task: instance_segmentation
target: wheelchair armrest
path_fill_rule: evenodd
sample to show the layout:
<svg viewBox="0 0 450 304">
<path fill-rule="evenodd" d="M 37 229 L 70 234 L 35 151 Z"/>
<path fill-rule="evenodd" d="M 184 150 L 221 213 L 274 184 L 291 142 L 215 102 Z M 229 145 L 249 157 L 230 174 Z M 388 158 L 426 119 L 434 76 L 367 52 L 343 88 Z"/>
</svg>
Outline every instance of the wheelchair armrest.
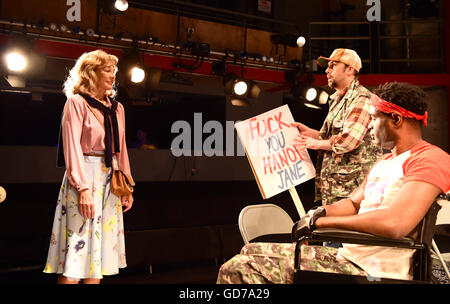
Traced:
<svg viewBox="0 0 450 304">
<path fill-rule="evenodd" d="M 313 231 L 300 242 L 311 240 L 318 241 L 327 241 L 341 243 L 346 243 L 379 246 L 394 247 L 416 249 L 423 249 L 425 245 L 415 242 L 415 240 L 410 237 L 405 237 L 398 239 L 393 239 L 382 237 L 377 236 L 367 233 L 360 232 L 348 230 L 329 228 L 321 228 Z"/>
</svg>

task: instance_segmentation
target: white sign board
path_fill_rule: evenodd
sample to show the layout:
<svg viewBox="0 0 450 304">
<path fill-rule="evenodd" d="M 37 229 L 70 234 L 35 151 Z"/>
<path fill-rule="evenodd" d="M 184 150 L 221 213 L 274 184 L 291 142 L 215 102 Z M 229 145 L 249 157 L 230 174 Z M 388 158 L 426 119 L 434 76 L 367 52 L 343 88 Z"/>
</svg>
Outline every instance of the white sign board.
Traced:
<svg viewBox="0 0 450 304">
<path fill-rule="evenodd" d="M 234 124 L 247 156 L 262 195 L 264 199 L 271 197 L 286 190 L 293 188 L 298 185 L 315 177 L 315 168 L 306 149 L 300 150 L 295 146 L 294 138 L 299 134 L 298 128 L 289 125 L 294 121 L 288 105 L 282 106 L 246 120 Z"/>
</svg>

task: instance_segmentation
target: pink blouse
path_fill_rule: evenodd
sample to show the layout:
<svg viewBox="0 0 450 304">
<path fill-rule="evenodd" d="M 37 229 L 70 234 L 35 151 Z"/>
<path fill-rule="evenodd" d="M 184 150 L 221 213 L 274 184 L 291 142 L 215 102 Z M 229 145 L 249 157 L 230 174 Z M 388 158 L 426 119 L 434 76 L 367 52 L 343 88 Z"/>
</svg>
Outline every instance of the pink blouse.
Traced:
<svg viewBox="0 0 450 304">
<path fill-rule="evenodd" d="M 105 151 L 105 146 L 104 142 L 105 132 L 102 125 L 104 117 L 100 110 L 90 107 L 96 112 L 97 118 L 92 112 L 83 98 L 78 94 L 69 98 L 64 107 L 64 112 L 62 122 L 62 128 L 64 156 L 66 167 L 66 175 L 71 185 L 75 187 L 78 191 L 89 188 L 84 170 L 84 160 L 83 153 L 91 153 L 95 151 Z M 117 160 L 118 168 L 126 174 L 132 179 L 125 139 L 125 120 L 124 109 L 121 103 L 118 102 L 117 113 L 120 147 L 120 152 L 115 154 Z"/>
</svg>

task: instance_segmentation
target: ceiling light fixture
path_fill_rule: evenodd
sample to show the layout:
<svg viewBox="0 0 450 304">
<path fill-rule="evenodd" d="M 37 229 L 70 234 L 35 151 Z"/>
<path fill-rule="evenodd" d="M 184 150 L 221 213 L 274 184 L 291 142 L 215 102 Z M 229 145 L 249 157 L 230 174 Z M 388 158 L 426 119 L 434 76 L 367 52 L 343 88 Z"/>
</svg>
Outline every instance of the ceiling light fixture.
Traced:
<svg viewBox="0 0 450 304">
<path fill-rule="evenodd" d="M 126 11 L 128 8 L 128 1 L 124 0 L 116 0 L 114 4 L 114 7 L 118 10 L 122 12 Z"/>
</svg>

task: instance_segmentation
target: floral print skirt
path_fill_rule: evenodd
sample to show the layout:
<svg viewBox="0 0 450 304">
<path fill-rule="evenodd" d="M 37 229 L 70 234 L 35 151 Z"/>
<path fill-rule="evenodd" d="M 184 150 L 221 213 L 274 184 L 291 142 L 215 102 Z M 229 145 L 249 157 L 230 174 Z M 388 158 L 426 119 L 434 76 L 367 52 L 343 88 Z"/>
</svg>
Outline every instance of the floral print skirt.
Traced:
<svg viewBox="0 0 450 304">
<path fill-rule="evenodd" d="M 120 268 L 126 268 L 124 233 L 122 206 L 120 198 L 110 192 L 111 169 L 105 166 L 103 157 L 93 156 L 84 156 L 85 164 L 85 172 L 94 203 L 95 215 L 94 219 L 87 219 L 80 214 L 78 206 L 79 193 L 69 182 L 65 173 L 58 197 L 46 265 L 44 271 L 46 273 L 58 273 L 70 278 L 80 279 L 87 278 L 101 279 L 105 275 L 117 274 Z"/>
</svg>

